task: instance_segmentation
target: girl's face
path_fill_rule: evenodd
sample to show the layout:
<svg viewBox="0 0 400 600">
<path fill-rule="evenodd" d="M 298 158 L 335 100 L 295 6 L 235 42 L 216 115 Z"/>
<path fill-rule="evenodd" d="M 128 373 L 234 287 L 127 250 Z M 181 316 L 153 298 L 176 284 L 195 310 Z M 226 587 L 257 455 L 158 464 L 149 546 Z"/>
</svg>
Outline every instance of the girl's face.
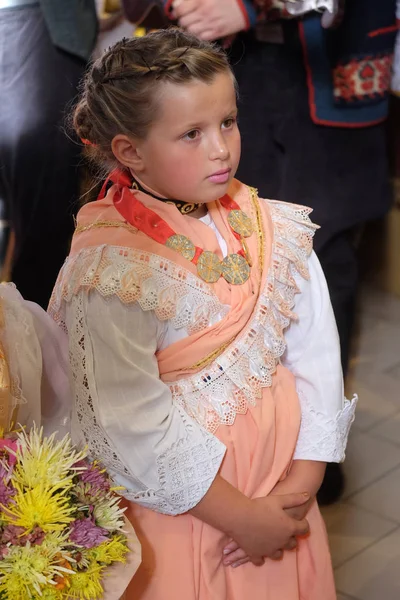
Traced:
<svg viewBox="0 0 400 600">
<path fill-rule="evenodd" d="M 205 203 L 213 201 L 225 194 L 236 172 L 239 163 L 241 143 L 237 122 L 236 95 L 232 75 L 228 72 L 217 74 L 210 85 L 197 80 L 186 84 L 165 83 L 160 90 L 160 111 L 158 119 L 153 123 L 145 140 L 138 143 L 135 148 L 140 161 L 134 170 L 142 182 L 163 197 L 196 203 Z"/>
</svg>

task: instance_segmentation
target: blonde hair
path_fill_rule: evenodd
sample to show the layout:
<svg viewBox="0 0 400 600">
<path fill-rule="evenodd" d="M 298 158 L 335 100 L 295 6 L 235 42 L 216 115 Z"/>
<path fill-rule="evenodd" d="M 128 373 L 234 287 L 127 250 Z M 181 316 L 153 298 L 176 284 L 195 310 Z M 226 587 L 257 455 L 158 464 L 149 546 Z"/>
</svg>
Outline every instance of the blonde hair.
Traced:
<svg viewBox="0 0 400 600">
<path fill-rule="evenodd" d="M 210 84 L 218 73 L 230 71 L 228 59 L 224 51 L 215 45 L 202 41 L 176 28 L 171 28 L 151 33 L 141 38 L 124 39 L 113 46 L 89 68 L 82 85 L 81 96 L 73 112 L 73 126 L 78 136 L 88 144 L 89 157 L 99 166 L 109 168 L 115 165 L 116 161 L 111 148 L 111 143 L 115 135 L 122 133 L 140 139 L 144 139 L 151 125 L 157 118 L 159 106 L 157 88 L 164 82 L 183 84 L 196 79 Z"/>
</svg>

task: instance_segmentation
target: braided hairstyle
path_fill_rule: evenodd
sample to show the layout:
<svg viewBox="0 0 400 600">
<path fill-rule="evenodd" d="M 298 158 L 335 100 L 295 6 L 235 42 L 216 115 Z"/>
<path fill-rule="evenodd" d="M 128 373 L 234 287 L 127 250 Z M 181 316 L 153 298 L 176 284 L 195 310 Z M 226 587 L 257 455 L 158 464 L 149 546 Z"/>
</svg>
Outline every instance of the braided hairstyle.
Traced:
<svg viewBox="0 0 400 600">
<path fill-rule="evenodd" d="M 151 125 L 157 118 L 159 107 L 159 87 L 166 82 L 181 84 L 196 80 L 211 83 L 217 73 L 230 71 L 229 62 L 224 52 L 216 46 L 198 39 L 176 28 L 171 28 L 154 32 L 140 38 L 124 39 L 113 46 L 90 67 L 82 83 L 81 95 L 72 115 L 73 127 L 80 139 L 86 143 L 89 156 L 97 166 L 108 169 L 116 165 L 116 160 L 112 152 L 111 143 L 116 134 L 123 134 L 144 140 Z"/>
</svg>

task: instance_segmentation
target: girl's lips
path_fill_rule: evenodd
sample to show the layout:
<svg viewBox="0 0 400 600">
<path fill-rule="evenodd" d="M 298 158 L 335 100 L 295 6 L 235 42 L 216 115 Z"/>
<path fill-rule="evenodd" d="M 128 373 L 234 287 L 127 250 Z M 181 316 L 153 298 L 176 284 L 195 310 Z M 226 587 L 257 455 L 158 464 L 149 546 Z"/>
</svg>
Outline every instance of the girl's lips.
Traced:
<svg viewBox="0 0 400 600">
<path fill-rule="evenodd" d="M 222 170 L 221 170 L 209 176 L 208 179 L 214 183 L 221 184 L 222 184 L 226 183 L 229 179 L 229 177 L 231 170 L 230 168 Z"/>
</svg>

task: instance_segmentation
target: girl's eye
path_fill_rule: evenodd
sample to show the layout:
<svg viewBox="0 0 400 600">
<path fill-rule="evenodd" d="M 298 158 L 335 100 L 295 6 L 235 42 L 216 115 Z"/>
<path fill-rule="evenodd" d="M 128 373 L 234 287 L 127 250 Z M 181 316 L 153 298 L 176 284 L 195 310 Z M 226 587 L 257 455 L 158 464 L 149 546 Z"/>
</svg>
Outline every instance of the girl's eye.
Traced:
<svg viewBox="0 0 400 600">
<path fill-rule="evenodd" d="M 199 130 L 193 130 L 185 134 L 184 138 L 189 140 L 192 141 L 196 139 L 200 134 Z"/>
<path fill-rule="evenodd" d="M 222 125 L 223 125 L 223 128 L 228 129 L 232 127 L 236 121 L 236 119 L 232 117 L 225 120 Z"/>
</svg>

